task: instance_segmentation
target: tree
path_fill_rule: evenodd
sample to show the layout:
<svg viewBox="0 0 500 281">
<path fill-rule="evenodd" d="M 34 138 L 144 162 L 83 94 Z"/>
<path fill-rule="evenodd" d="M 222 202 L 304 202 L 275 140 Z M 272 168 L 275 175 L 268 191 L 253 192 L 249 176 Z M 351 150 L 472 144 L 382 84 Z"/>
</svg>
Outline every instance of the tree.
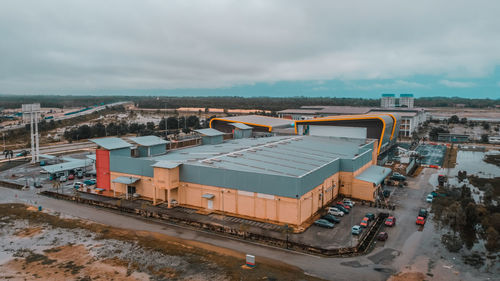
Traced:
<svg viewBox="0 0 500 281">
<path fill-rule="evenodd" d="M 155 127 L 155 124 L 152 122 L 147 122 L 146 127 L 148 130 L 153 131 Z"/>
<path fill-rule="evenodd" d="M 490 124 L 488 122 L 484 122 L 483 121 L 482 126 L 484 130 L 489 130 L 490 128 Z"/>
<path fill-rule="evenodd" d="M 454 115 L 452 116 L 448 119 L 449 123 L 459 123 L 460 120 L 459 119 L 457 115 Z"/>
<path fill-rule="evenodd" d="M 429 133 L 429 138 L 434 141 L 437 141 L 438 137 L 439 134 L 444 133 L 449 133 L 449 131 L 448 130 L 443 128 L 444 127 L 433 127 Z"/>
<path fill-rule="evenodd" d="M 192 115 L 187 118 L 187 127 L 192 128 L 198 128 L 200 126 L 200 122 L 198 117 L 194 115 Z"/>
<path fill-rule="evenodd" d="M 175 117 L 168 117 L 167 120 L 167 129 L 170 130 L 174 129 L 178 129 L 178 119 Z"/>
<path fill-rule="evenodd" d="M 481 137 L 481 142 L 484 143 L 489 143 L 489 135 L 487 134 L 482 134 Z"/>
<path fill-rule="evenodd" d="M 460 119 L 460 123 L 465 124 L 467 123 L 467 118 L 464 117 Z"/>
<path fill-rule="evenodd" d="M 160 130 L 165 130 L 166 126 L 165 127 L 166 123 L 166 119 L 164 118 L 162 118 L 159 123 L 159 126 L 158 126 Z"/>
</svg>

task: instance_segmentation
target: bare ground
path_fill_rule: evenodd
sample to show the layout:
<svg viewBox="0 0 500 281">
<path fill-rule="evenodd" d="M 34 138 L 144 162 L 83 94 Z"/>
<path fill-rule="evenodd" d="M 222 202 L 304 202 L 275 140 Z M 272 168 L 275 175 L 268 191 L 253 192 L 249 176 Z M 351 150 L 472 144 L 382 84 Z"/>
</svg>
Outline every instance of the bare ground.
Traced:
<svg viewBox="0 0 500 281">
<path fill-rule="evenodd" d="M 257 266 L 254 270 L 243 267 L 245 254 L 194 241 L 189 241 L 147 231 L 135 231 L 116 228 L 76 219 L 65 219 L 42 212 L 36 211 L 21 204 L 0 204 L 0 279 L 19 280 L 319 280 L 305 274 L 302 270 L 279 261 L 263 258 L 257 259 Z"/>
</svg>

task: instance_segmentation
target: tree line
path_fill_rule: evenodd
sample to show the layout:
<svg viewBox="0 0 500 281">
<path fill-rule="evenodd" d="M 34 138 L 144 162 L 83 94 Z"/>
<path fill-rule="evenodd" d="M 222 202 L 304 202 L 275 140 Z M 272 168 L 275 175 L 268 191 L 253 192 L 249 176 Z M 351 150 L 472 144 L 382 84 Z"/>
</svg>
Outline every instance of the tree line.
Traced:
<svg viewBox="0 0 500 281">
<path fill-rule="evenodd" d="M 100 122 L 92 125 L 83 125 L 68 129 L 64 133 L 63 137 L 69 141 L 75 141 L 83 139 L 96 138 L 110 136 L 121 136 L 129 134 L 135 134 L 138 136 L 154 135 L 164 137 L 168 135 L 178 136 L 180 132 L 189 133 L 193 130 L 205 127 L 208 122 L 201 122 L 197 116 L 191 115 L 186 118 L 183 116 L 178 118 L 174 117 L 162 118 L 157 126 L 154 122 L 140 123 L 132 122 L 131 124 L 124 121 L 120 122 L 111 122 L 105 125 Z"/>
<path fill-rule="evenodd" d="M 288 97 L 284 98 L 270 97 L 219 97 L 215 96 L 211 97 L 176 97 L 166 96 L 162 97 L 148 96 L 49 96 L 45 95 L 33 96 L 13 96 L 8 95 L 1 96 L 0 107 L 12 109 L 19 108 L 25 103 L 40 103 L 42 107 L 53 107 L 57 108 L 70 107 L 84 107 L 98 105 L 102 103 L 107 104 L 120 101 L 130 101 L 142 108 L 171 108 L 188 107 L 211 108 L 242 109 L 254 109 L 276 111 L 292 108 L 299 108 L 302 106 L 321 105 L 340 106 L 358 106 L 377 107 L 381 104 L 379 97 L 371 99 L 365 98 L 346 98 L 324 97 Z M 453 107 L 460 104 L 473 108 L 482 108 L 493 107 L 500 104 L 500 99 L 472 99 L 453 97 L 424 97 L 426 98 L 415 98 L 415 106 L 420 107 Z"/>
</svg>

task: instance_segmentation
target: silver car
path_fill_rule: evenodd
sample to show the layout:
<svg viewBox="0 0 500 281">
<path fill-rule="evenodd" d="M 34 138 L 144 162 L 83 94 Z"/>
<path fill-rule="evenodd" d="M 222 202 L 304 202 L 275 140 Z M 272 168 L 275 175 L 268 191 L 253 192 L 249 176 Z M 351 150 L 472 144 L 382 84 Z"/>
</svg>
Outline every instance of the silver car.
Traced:
<svg viewBox="0 0 500 281">
<path fill-rule="evenodd" d="M 340 210 L 339 209 L 334 207 L 330 207 L 328 210 L 328 213 L 336 216 L 342 216 L 340 217 L 344 216 L 344 212 Z"/>
</svg>

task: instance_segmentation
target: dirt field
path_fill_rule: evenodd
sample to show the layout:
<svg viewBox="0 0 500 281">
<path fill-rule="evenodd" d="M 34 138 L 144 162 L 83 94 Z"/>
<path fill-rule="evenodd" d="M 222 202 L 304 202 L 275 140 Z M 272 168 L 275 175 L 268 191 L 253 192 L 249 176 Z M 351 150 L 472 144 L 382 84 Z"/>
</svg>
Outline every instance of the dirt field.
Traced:
<svg viewBox="0 0 500 281">
<path fill-rule="evenodd" d="M 319 280 L 304 274 L 301 270 L 278 261 L 261 258 L 257 259 L 257 268 L 249 269 L 244 267 L 244 255 L 236 251 L 224 249 L 194 241 L 183 240 L 156 233 L 119 229 L 75 219 L 65 219 L 17 204 L 1 204 L 0 209 L 0 280 L 9 280 Z"/>
</svg>

